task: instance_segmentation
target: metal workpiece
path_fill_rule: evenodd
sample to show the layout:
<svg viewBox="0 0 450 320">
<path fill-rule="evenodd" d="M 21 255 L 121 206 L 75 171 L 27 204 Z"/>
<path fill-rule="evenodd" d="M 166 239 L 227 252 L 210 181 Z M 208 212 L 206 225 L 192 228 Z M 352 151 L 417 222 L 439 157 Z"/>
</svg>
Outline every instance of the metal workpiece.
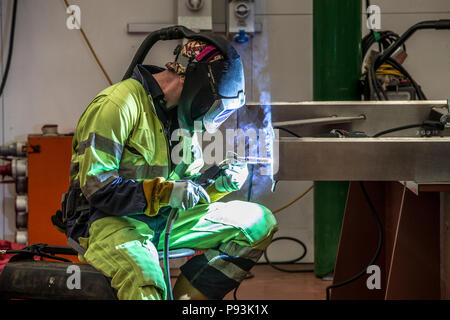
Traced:
<svg viewBox="0 0 450 320">
<path fill-rule="evenodd" d="M 351 122 L 357 120 L 365 120 L 365 115 L 355 116 L 348 116 L 350 117 L 332 115 L 332 116 L 327 117 L 317 118 L 298 120 L 285 121 L 275 122 L 272 123 L 274 127 L 276 126 L 285 127 L 298 125 L 315 124 L 339 124 Z"/>
<path fill-rule="evenodd" d="M 339 129 L 364 132 L 367 136 L 372 136 L 380 131 L 405 125 L 422 122 L 431 118 L 432 112 L 440 117 L 433 120 L 446 119 L 449 109 L 447 100 L 431 100 L 427 101 L 331 101 L 309 102 L 274 102 L 267 104 L 262 104 L 253 102 L 247 103 L 248 114 L 258 114 L 258 110 L 264 106 L 271 105 L 272 122 L 274 126 L 287 126 L 292 131 L 303 137 L 312 137 L 328 133 L 334 129 Z M 389 135 L 408 137 L 421 135 L 418 128 L 395 132 Z M 446 136 L 450 135 L 450 131 L 446 130 L 439 133 Z"/>
<path fill-rule="evenodd" d="M 273 126 L 286 127 L 302 138 L 296 138 L 280 130 L 274 145 L 276 158 L 274 158 L 276 170 L 274 180 L 337 181 L 412 181 L 428 183 L 437 182 L 450 182 L 450 168 L 448 160 L 450 156 L 450 131 L 447 123 L 444 130 L 435 130 L 432 137 L 420 127 L 392 132 L 376 138 L 369 138 L 380 132 L 393 128 L 414 124 L 420 124 L 426 121 L 446 122 L 449 117 L 448 100 L 432 100 L 428 101 L 343 101 L 309 102 L 273 102 L 269 104 L 248 103 L 246 117 L 238 117 L 238 127 L 244 127 L 247 122 L 264 117 L 264 110 L 270 105 Z M 339 129 L 362 133 L 348 137 L 326 137 L 333 129 Z"/>
<path fill-rule="evenodd" d="M 415 181 L 421 183 L 439 183 L 450 182 L 450 137 L 381 137 L 379 138 L 280 138 L 277 142 L 279 146 L 279 159 L 280 163 L 278 171 L 275 175 L 274 180 L 337 181 Z"/>
</svg>

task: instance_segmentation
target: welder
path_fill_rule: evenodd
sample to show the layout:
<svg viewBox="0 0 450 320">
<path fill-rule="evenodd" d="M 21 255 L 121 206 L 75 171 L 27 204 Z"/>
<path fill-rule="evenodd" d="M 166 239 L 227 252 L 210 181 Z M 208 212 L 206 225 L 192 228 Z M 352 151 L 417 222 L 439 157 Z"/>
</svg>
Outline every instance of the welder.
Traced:
<svg viewBox="0 0 450 320">
<path fill-rule="evenodd" d="M 221 299 L 242 281 L 261 256 L 277 229 L 276 220 L 268 209 L 261 205 L 243 201 L 218 202 L 222 197 L 241 188 L 248 175 L 247 165 L 226 163 L 214 183 L 205 186 L 195 183 L 204 164 L 197 131 L 215 132 L 232 113 L 245 104 L 245 92 L 243 68 L 241 58 L 229 42 L 221 38 L 222 48 L 202 40 L 190 40 L 175 50 L 175 58 L 163 68 L 138 63 L 130 77 L 105 89 L 95 97 L 80 117 L 73 139 L 69 189 L 62 202 L 66 236 L 86 250 L 81 258 L 111 279 L 111 286 L 116 289 L 118 299 L 165 299 L 166 289 L 163 273 L 159 263 L 157 250 L 162 250 L 162 236 L 169 211 L 173 208 L 179 209 L 179 215 L 173 226 L 170 241 L 170 249 L 189 248 L 206 251 L 189 259 L 182 267 L 173 291 L 175 299 Z M 171 160 L 173 132 L 181 132 L 182 161 L 176 164 Z"/>
</svg>

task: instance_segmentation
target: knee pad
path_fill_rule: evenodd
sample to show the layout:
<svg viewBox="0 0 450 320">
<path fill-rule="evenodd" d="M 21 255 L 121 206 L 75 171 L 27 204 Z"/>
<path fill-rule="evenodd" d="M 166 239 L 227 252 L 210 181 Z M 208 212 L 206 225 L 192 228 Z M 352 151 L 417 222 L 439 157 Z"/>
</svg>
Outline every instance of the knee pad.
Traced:
<svg viewBox="0 0 450 320">
<path fill-rule="evenodd" d="M 270 210 L 263 206 L 255 203 L 237 200 L 224 203 L 216 203 L 217 207 L 214 211 L 208 214 L 205 218 L 206 219 L 213 222 L 232 226 L 241 230 L 249 242 L 251 246 L 257 245 L 273 235 L 273 234 L 277 229 L 277 222 Z"/>
</svg>

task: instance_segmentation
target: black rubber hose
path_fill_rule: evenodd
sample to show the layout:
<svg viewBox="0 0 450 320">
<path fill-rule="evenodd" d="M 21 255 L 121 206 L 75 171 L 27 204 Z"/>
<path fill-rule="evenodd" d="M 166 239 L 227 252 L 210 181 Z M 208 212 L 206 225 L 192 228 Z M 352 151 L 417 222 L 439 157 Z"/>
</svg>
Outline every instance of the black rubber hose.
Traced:
<svg viewBox="0 0 450 320">
<path fill-rule="evenodd" d="M 274 126 L 273 129 L 277 129 L 285 132 L 290 134 L 290 135 L 294 136 L 298 138 L 301 138 L 301 136 L 288 129 L 284 128 L 285 127 Z"/>
<path fill-rule="evenodd" d="M 28 256 L 32 258 L 35 256 L 37 256 L 51 259 L 56 260 L 63 262 L 72 262 L 72 261 L 63 257 L 61 257 L 50 254 L 45 253 L 41 251 L 36 251 L 36 252 L 24 250 L 2 250 L 1 254 L 12 254 L 19 255 Z M 11 261 L 13 261 L 13 258 L 11 258 Z"/>
<path fill-rule="evenodd" d="M 221 52 L 222 55 L 227 59 L 232 58 L 229 56 L 228 45 L 228 41 L 222 37 L 216 35 L 212 33 L 197 33 L 183 26 L 178 25 L 165 28 L 155 31 L 148 35 L 140 46 L 122 80 L 126 80 L 131 76 L 136 65 L 142 64 L 149 51 L 158 40 L 179 40 L 184 38 L 202 40 L 210 43 L 217 47 Z"/>
<path fill-rule="evenodd" d="M 421 88 L 404 67 L 394 59 L 390 58 L 387 59 L 387 63 L 391 64 L 394 68 L 401 72 L 407 79 L 409 79 L 414 88 L 415 89 L 418 96 L 419 100 L 427 100 L 427 98 L 423 92 Z"/>
<path fill-rule="evenodd" d="M 307 247 L 303 242 L 298 239 L 291 237 L 280 237 L 272 239 L 271 244 L 276 241 L 281 240 L 289 240 L 294 241 L 301 245 L 303 249 L 302 255 L 297 258 L 287 261 L 282 261 L 274 262 L 270 261 L 267 255 L 267 247 L 264 251 L 264 256 L 267 262 L 268 263 L 258 263 L 258 265 L 262 265 L 267 264 L 278 271 L 290 273 L 303 273 L 312 272 L 315 270 L 309 269 L 302 269 L 298 270 L 284 269 L 277 266 L 274 264 L 293 264 L 297 262 L 305 257 L 307 253 Z M 233 296 L 234 300 L 238 300 L 237 297 L 237 292 L 240 286 L 240 285 L 233 290 Z M 254 278 L 254 274 L 248 273 L 248 278 Z"/>
<path fill-rule="evenodd" d="M 15 27 L 16 23 L 17 7 L 17 0 L 14 1 L 12 16 L 11 30 L 10 35 L 8 53 L 7 61 L 2 79 L 2 81 L 0 87 L 0 96 L 2 96 L 7 80 L 9 72 L 11 62 L 12 58 L 14 43 Z"/>
<path fill-rule="evenodd" d="M 148 53 L 155 43 L 161 40 L 175 40 L 184 38 L 185 36 L 193 33 L 192 31 L 182 26 L 174 26 L 172 27 L 164 28 L 153 32 L 148 35 L 142 43 L 138 49 L 135 55 L 122 80 L 130 78 L 136 65 L 142 64 L 144 60 Z"/>
<path fill-rule="evenodd" d="M 423 125 L 423 123 L 416 123 L 418 124 L 414 124 L 397 127 L 382 131 L 374 135 L 373 137 L 379 137 L 383 135 L 385 135 L 389 133 L 405 130 L 413 128 L 422 127 Z"/>
<path fill-rule="evenodd" d="M 376 95 L 378 100 L 388 100 L 388 99 L 384 91 L 381 87 L 380 89 L 380 85 L 376 77 L 376 70 L 373 63 L 371 63 L 369 73 L 369 81 L 371 81 L 373 90 L 375 91 Z"/>
<path fill-rule="evenodd" d="M 379 51 L 381 52 L 386 49 L 399 39 L 399 35 L 393 32 L 388 30 L 384 31 L 380 31 L 376 32 L 379 34 L 379 38 L 377 41 L 374 34 L 375 33 L 372 29 L 373 32 L 370 33 L 365 36 L 362 41 L 362 55 L 363 59 L 365 58 L 370 48 L 375 42 L 379 42 Z M 406 52 L 406 46 L 403 43 L 402 47 Z"/>
<path fill-rule="evenodd" d="M 420 22 L 416 24 L 409 28 L 406 32 L 402 34 L 398 40 L 383 52 L 383 54 L 376 59 L 373 64 L 375 65 L 375 70 L 377 70 L 386 60 L 389 57 L 401 46 L 413 35 L 416 31 L 426 29 L 435 29 L 439 30 L 446 29 L 450 29 L 450 20 L 436 20 L 432 21 L 426 21 Z"/>
<path fill-rule="evenodd" d="M 305 244 L 301 241 L 295 238 L 291 237 L 279 237 L 273 239 L 270 244 L 277 241 L 282 240 L 288 240 L 293 241 L 297 243 L 302 247 L 303 251 L 302 255 L 295 259 L 288 261 L 284 261 L 274 262 L 270 261 L 270 260 L 267 255 L 267 247 L 264 251 L 264 256 L 266 260 L 268 265 L 269 265 L 273 268 L 279 271 L 290 273 L 301 273 L 312 272 L 315 270 L 305 269 L 296 269 L 298 270 L 284 269 L 277 266 L 275 265 L 278 264 L 293 264 L 297 262 L 305 257 L 307 253 L 307 248 Z"/>
<path fill-rule="evenodd" d="M 405 68 L 399 63 L 394 59 L 390 57 L 386 58 L 386 63 L 390 64 L 392 67 L 402 73 L 411 83 L 415 90 L 417 94 L 418 100 L 427 100 L 427 99 L 421 88 L 418 84 Z M 368 80 L 371 88 L 375 93 L 379 101 L 380 100 L 389 100 L 385 93 L 382 89 L 376 78 L 376 72 L 374 68 L 374 64 L 371 64 L 368 77 Z"/>
</svg>

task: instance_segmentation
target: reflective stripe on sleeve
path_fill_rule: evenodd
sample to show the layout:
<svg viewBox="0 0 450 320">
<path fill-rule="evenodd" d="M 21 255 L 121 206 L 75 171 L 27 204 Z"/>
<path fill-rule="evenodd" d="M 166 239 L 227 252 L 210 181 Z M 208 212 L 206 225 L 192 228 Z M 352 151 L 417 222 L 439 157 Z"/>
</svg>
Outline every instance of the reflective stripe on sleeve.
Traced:
<svg viewBox="0 0 450 320">
<path fill-rule="evenodd" d="M 98 150 L 113 156 L 120 161 L 122 155 L 123 149 L 122 145 L 110 139 L 104 137 L 95 132 L 91 132 L 86 140 L 80 143 L 77 154 L 80 155 L 84 154 L 87 148 L 91 147 Z"/>
</svg>

